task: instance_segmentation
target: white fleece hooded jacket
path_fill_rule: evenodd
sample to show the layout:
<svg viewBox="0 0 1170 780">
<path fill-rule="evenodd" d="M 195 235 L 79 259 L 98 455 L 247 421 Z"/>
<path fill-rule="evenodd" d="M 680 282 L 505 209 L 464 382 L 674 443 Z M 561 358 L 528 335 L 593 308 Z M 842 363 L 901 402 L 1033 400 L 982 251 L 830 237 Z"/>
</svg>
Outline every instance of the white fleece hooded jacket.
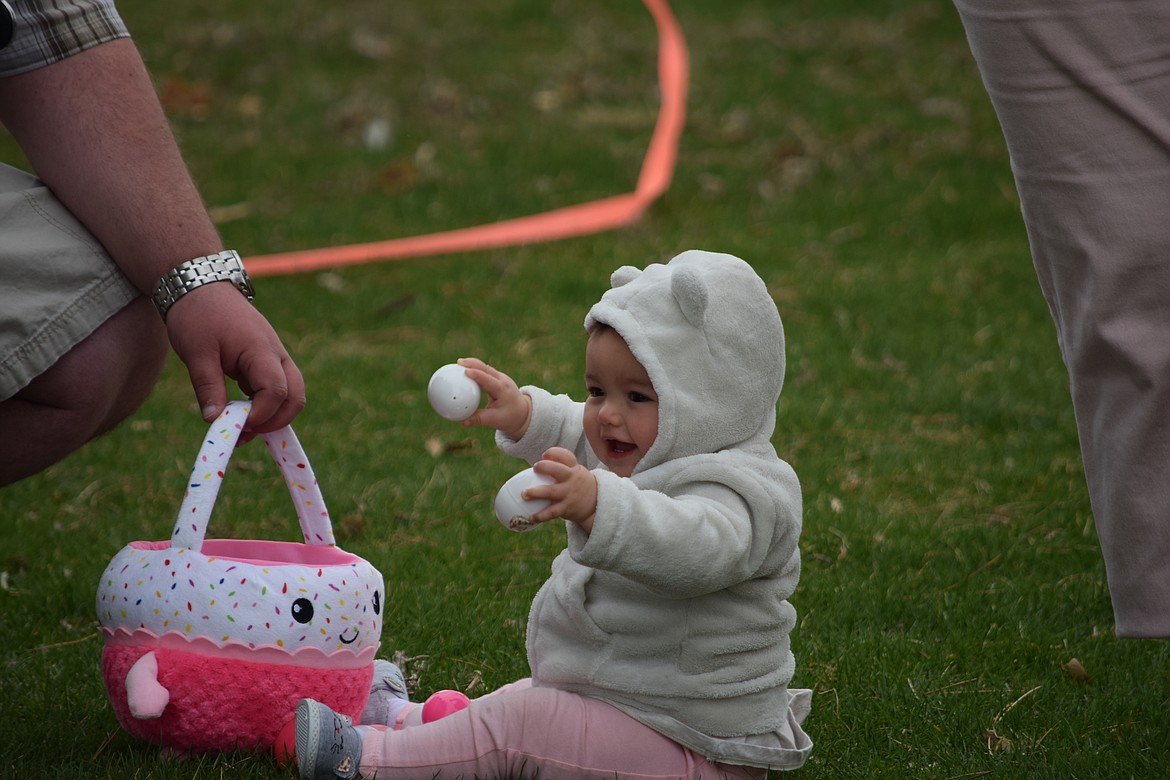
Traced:
<svg viewBox="0 0 1170 780">
<path fill-rule="evenodd" d="M 586 329 L 600 322 L 615 329 L 647 372 L 659 399 L 657 439 L 628 479 L 610 473 L 593 454 L 583 433 L 583 404 L 533 387 L 522 388 L 533 400 L 532 419 L 522 440 L 497 439 L 503 451 L 535 463 L 551 445 L 569 448 L 596 474 L 599 500 L 591 534 L 568 522 L 568 548 L 554 560 L 551 576 L 535 597 L 528 624 L 528 658 L 535 683 L 601 698 L 675 740 L 721 762 L 776 768 L 800 767 L 812 746 L 799 724 L 807 712 L 810 692 L 787 690 L 795 668 L 789 640 L 797 615 L 787 600 L 796 587 L 800 569 L 801 494 L 797 477 L 770 444 L 785 366 L 783 333 L 779 315 L 764 283 L 745 262 L 729 255 L 690 251 L 641 271 L 627 265 L 612 274 L 612 287 L 586 315 Z"/>
</svg>

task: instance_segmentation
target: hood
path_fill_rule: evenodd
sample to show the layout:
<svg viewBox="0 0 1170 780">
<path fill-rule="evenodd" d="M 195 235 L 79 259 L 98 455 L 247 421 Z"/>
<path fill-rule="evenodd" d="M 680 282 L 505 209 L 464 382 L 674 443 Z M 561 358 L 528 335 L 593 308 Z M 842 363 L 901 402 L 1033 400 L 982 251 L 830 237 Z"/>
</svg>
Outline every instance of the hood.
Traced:
<svg viewBox="0 0 1170 780">
<path fill-rule="evenodd" d="M 631 266 L 620 267 L 611 277 L 611 287 L 586 315 L 586 330 L 600 323 L 612 327 L 627 343 L 633 355 L 644 366 L 659 398 L 659 423 L 657 439 L 634 473 L 679 458 L 757 444 L 770 444 L 785 367 L 784 338 L 779 313 L 763 281 L 746 262 L 732 255 L 693 250 L 678 255 L 666 264 L 652 264 L 641 270 Z"/>
</svg>

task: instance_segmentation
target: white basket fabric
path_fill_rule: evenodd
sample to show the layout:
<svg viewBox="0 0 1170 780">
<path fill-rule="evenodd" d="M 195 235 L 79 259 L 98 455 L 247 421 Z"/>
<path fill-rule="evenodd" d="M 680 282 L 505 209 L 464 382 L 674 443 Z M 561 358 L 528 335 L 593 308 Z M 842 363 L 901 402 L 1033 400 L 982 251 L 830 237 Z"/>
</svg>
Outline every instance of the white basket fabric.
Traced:
<svg viewBox="0 0 1170 780">
<path fill-rule="evenodd" d="M 335 546 L 330 517 L 306 454 L 290 427 L 262 436 L 284 477 L 300 523 L 304 543 L 205 538 L 215 502 L 249 410 L 245 402 L 231 402 L 211 427 L 194 465 L 170 541 L 132 542 L 114 557 L 100 580 L 97 604 L 100 626 L 108 641 L 125 642 L 127 637 L 205 652 L 261 653 L 274 657 L 295 656 L 306 665 L 354 667 L 372 662 L 380 643 L 384 585 L 381 573 L 370 563 Z"/>
</svg>

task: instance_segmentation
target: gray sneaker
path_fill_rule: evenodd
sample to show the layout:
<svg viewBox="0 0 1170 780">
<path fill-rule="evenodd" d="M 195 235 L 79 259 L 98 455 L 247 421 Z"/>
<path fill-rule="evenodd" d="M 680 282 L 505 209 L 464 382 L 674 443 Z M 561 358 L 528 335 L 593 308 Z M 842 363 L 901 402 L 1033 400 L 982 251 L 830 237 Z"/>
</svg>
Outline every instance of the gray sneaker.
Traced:
<svg viewBox="0 0 1170 780">
<path fill-rule="evenodd" d="M 296 755 L 300 780 L 348 780 L 357 777 L 362 747 L 360 734 L 351 724 L 350 718 L 332 711 L 328 706 L 310 699 L 302 699 L 296 708 Z"/>
<path fill-rule="evenodd" d="M 398 666 L 387 660 L 379 659 L 374 662 L 374 671 L 369 699 L 359 722 L 363 725 L 377 724 L 393 726 L 403 702 L 409 702 L 407 686 L 404 675 Z"/>
</svg>

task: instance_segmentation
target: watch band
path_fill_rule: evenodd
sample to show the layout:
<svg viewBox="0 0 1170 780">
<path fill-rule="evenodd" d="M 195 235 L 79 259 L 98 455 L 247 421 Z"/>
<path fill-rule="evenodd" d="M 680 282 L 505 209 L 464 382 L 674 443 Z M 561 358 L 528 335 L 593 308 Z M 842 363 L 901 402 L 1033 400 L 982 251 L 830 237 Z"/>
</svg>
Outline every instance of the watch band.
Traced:
<svg viewBox="0 0 1170 780">
<path fill-rule="evenodd" d="M 249 277 L 237 252 L 233 250 L 227 250 L 217 253 L 192 259 L 170 270 L 159 279 L 152 292 L 152 299 L 164 321 L 170 308 L 186 294 L 206 284 L 224 281 L 230 282 L 251 302 L 254 298 L 254 291 Z"/>
</svg>

